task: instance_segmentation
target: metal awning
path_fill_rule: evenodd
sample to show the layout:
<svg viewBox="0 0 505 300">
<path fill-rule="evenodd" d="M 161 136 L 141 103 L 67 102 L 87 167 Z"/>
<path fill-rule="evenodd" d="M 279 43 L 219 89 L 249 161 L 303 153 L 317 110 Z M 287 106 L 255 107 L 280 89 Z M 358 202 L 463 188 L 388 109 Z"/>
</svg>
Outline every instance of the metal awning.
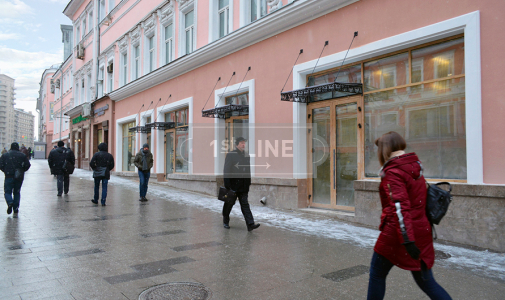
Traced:
<svg viewBox="0 0 505 300">
<path fill-rule="evenodd" d="M 132 127 L 127 130 L 130 132 L 146 133 L 150 130 L 144 126 L 135 126 L 137 127 Z"/>
<path fill-rule="evenodd" d="M 226 118 L 228 113 L 238 112 L 238 115 L 248 115 L 249 109 L 248 111 L 249 107 L 248 105 L 242 105 L 231 104 L 223 106 L 217 107 L 216 107 L 212 109 L 204 110 L 202 112 L 202 117 L 219 118 L 225 119 Z"/>
<path fill-rule="evenodd" d="M 153 123 L 148 123 L 144 126 L 148 129 L 146 130 L 150 130 L 152 128 L 158 130 L 163 130 L 175 128 L 175 122 L 151 122 Z"/>
<path fill-rule="evenodd" d="M 336 95 L 331 98 L 336 98 L 357 95 L 362 95 L 363 91 L 363 85 L 360 83 L 347 83 L 333 82 L 333 83 L 317 85 L 308 87 L 305 88 L 281 93 L 281 101 L 286 101 L 304 103 L 308 103 L 315 102 L 313 96 L 317 95 L 331 92 L 335 92 L 342 93 L 341 95 Z"/>
</svg>

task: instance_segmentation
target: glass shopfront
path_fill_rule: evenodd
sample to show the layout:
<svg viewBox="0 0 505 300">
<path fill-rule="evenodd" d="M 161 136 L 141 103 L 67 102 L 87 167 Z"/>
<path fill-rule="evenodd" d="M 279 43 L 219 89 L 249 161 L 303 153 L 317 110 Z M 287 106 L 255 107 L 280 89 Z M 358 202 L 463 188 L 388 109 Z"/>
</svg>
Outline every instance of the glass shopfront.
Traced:
<svg viewBox="0 0 505 300">
<path fill-rule="evenodd" d="M 313 101 L 307 105 L 307 121 L 313 125 L 308 138 L 309 172 L 313 177 L 308 181 L 310 206 L 347 210 L 354 211 L 353 180 L 368 178 L 377 178 L 380 167 L 377 157 L 377 150 L 374 141 L 383 134 L 393 130 L 399 133 L 407 140 L 407 152 L 416 152 L 423 164 L 425 178 L 452 180 L 466 180 L 465 80 L 464 59 L 464 40 L 461 36 L 454 38 L 419 46 L 344 67 L 340 70 L 330 70 L 307 77 L 310 86 L 333 82 L 363 83 L 363 96 L 348 97 L 344 94 L 330 93 L 315 95 Z"/>
<path fill-rule="evenodd" d="M 122 166 L 123 171 L 130 172 L 135 171 L 134 160 L 136 153 L 135 145 L 136 137 L 135 138 L 136 132 L 130 132 L 129 129 L 136 126 L 136 122 L 134 120 L 133 122 L 127 123 L 122 125 L 123 130 L 122 153 Z"/>
<path fill-rule="evenodd" d="M 165 114 L 165 122 L 174 122 L 174 128 L 165 130 L 165 146 L 166 160 L 165 172 L 166 174 L 179 173 L 189 173 L 189 145 L 188 140 L 189 136 L 188 111 L 189 113 L 188 107 L 180 110 L 170 112 Z"/>
</svg>

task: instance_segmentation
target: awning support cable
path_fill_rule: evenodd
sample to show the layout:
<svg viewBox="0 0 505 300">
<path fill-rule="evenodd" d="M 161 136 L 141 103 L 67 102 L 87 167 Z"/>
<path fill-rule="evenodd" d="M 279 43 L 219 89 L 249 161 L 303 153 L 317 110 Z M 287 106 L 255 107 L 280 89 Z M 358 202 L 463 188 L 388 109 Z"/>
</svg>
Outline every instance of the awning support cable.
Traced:
<svg viewBox="0 0 505 300">
<path fill-rule="evenodd" d="M 235 77 L 236 72 L 233 72 L 232 76 L 231 76 L 229 81 L 226 87 L 225 86 L 225 90 L 224 90 L 215 106 L 215 108 L 217 107 L 223 96 L 226 92 L 226 90 L 233 77 L 234 75 Z"/>
<path fill-rule="evenodd" d="M 298 56 L 297 59 L 296 59 L 292 69 L 291 69 L 286 81 L 281 91 L 281 93 L 282 93 L 288 81 L 293 70 L 294 66 L 296 66 L 296 64 L 300 56 L 303 52 L 303 48 L 302 50 L 301 48 Z"/>
<path fill-rule="evenodd" d="M 171 94 L 170 94 L 166 101 L 164 105 L 166 105 L 168 101 L 171 97 Z M 155 119 L 155 124 L 157 121 L 157 117 L 158 117 L 160 112 L 158 112 Z M 161 102 L 161 97 L 160 100 Z"/>
<path fill-rule="evenodd" d="M 215 90 L 216 87 L 218 83 L 221 79 L 221 77 L 219 77 L 216 83 L 209 96 L 203 108 L 202 107 L 202 112 L 203 112 L 206 105 L 210 99 L 210 98 Z"/>
<path fill-rule="evenodd" d="M 348 49 L 340 67 L 335 78 L 334 82 L 336 82 L 337 79 L 341 69 L 344 64 L 344 63 L 349 51 L 356 36 L 358 36 L 358 31 L 357 31 L 353 33 L 355 34 L 354 35 L 350 45 Z"/>
<path fill-rule="evenodd" d="M 246 74 L 245 74 L 243 79 L 239 86 L 239 88 L 238 88 L 236 93 L 235 96 L 235 98 L 238 94 L 242 84 L 244 81 L 248 73 L 251 69 L 251 67 L 249 66 L 247 71 Z"/>
<path fill-rule="evenodd" d="M 325 48 L 328 44 L 328 41 L 325 41 L 325 43 L 318 59 L 319 60 L 317 60 L 312 72 L 309 76 L 310 77 L 314 72 L 320 59 Z M 308 87 L 309 81 L 308 79 L 307 82 L 306 87 Z"/>
</svg>

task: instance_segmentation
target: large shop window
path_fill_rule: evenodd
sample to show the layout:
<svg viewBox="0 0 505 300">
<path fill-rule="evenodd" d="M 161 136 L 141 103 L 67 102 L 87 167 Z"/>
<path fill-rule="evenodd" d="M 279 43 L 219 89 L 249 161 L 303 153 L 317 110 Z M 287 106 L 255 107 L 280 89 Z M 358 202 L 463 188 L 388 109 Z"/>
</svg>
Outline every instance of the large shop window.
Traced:
<svg viewBox="0 0 505 300">
<path fill-rule="evenodd" d="M 180 110 L 170 112 L 165 114 L 165 122 L 174 122 L 174 128 L 172 128 L 165 130 L 165 139 L 166 167 L 165 172 L 166 174 L 179 173 L 188 173 L 189 167 L 189 132 L 188 115 L 189 109 L 185 108 Z"/>
<path fill-rule="evenodd" d="M 396 131 L 405 137 L 408 146 L 405 152 L 416 152 L 423 164 L 425 177 L 440 179 L 467 179 L 466 164 L 465 90 L 464 61 L 464 39 L 460 38 L 364 63 L 364 75 L 365 89 L 364 93 L 365 121 L 365 177 L 377 177 L 380 167 L 377 157 L 374 141 L 383 134 L 390 131 Z M 412 67 L 409 72 L 409 60 Z"/>
<path fill-rule="evenodd" d="M 135 149 L 135 132 L 130 132 L 129 129 L 136 126 L 136 122 L 135 121 L 128 123 L 122 125 L 123 132 L 122 151 L 122 163 L 123 171 L 135 171 L 134 158 L 136 154 Z"/>
</svg>

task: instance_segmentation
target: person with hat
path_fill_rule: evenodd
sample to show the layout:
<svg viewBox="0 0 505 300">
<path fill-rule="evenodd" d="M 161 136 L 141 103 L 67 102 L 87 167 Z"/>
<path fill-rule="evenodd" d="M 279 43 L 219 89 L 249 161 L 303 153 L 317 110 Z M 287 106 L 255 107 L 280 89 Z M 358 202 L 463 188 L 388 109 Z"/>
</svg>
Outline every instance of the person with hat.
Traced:
<svg viewBox="0 0 505 300">
<path fill-rule="evenodd" d="M 226 189 L 234 191 L 236 196 L 234 200 L 224 202 L 223 211 L 222 210 L 224 228 L 229 229 L 230 213 L 238 197 L 242 212 L 245 219 L 248 231 L 252 231 L 261 225 L 257 223 L 255 224 L 248 200 L 248 194 L 251 183 L 250 158 L 245 151 L 246 143 L 246 139 L 242 137 L 238 137 L 235 141 L 235 150 L 229 152 L 226 156 L 223 174 L 224 174 L 224 184 Z"/>
<path fill-rule="evenodd" d="M 139 187 L 140 193 L 140 197 L 139 201 L 144 202 L 149 200 L 146 197 L 148 187 L 148 183 L 150 176 L 150 170 L 153 166 L 153 155 L 150 151 L 149 144 L 145 143 L 140 151 L 135 155 L 134 163 L 137 168 L 140 182 Z"/>
<path fill-rule="evenodd" d="M 28 171 L 31 165 L 27 157 L 19 151 L 19 144 L 15 142 L 11 144 L 11 149 L 0 157 L 0 170 L 5 173 L 4 188 L 4 195 L 8 206 L 7 210 L 7 214 L 11 214 L 14 210 L 14 217 L 17 217 L 20 203 L 20 192 L 24 177 L 24 172 Z"/>
<path fill-rule="evenodd" d="M 68 167 L 65 163 L 73 165 L 75 164 L 75 158 L 74 154 L 64 147 L 64 142 L 62 141 L 57 142 L 58 148 L 52 150 L 49 155 L 48 159 L 48 163 L 52 174 L 57 176 L 57 196 L 62 196 L 63 191 L 65 195 L 69 193 L 69 176 L 68 169 L 63 166 Z"/>
</svg>

